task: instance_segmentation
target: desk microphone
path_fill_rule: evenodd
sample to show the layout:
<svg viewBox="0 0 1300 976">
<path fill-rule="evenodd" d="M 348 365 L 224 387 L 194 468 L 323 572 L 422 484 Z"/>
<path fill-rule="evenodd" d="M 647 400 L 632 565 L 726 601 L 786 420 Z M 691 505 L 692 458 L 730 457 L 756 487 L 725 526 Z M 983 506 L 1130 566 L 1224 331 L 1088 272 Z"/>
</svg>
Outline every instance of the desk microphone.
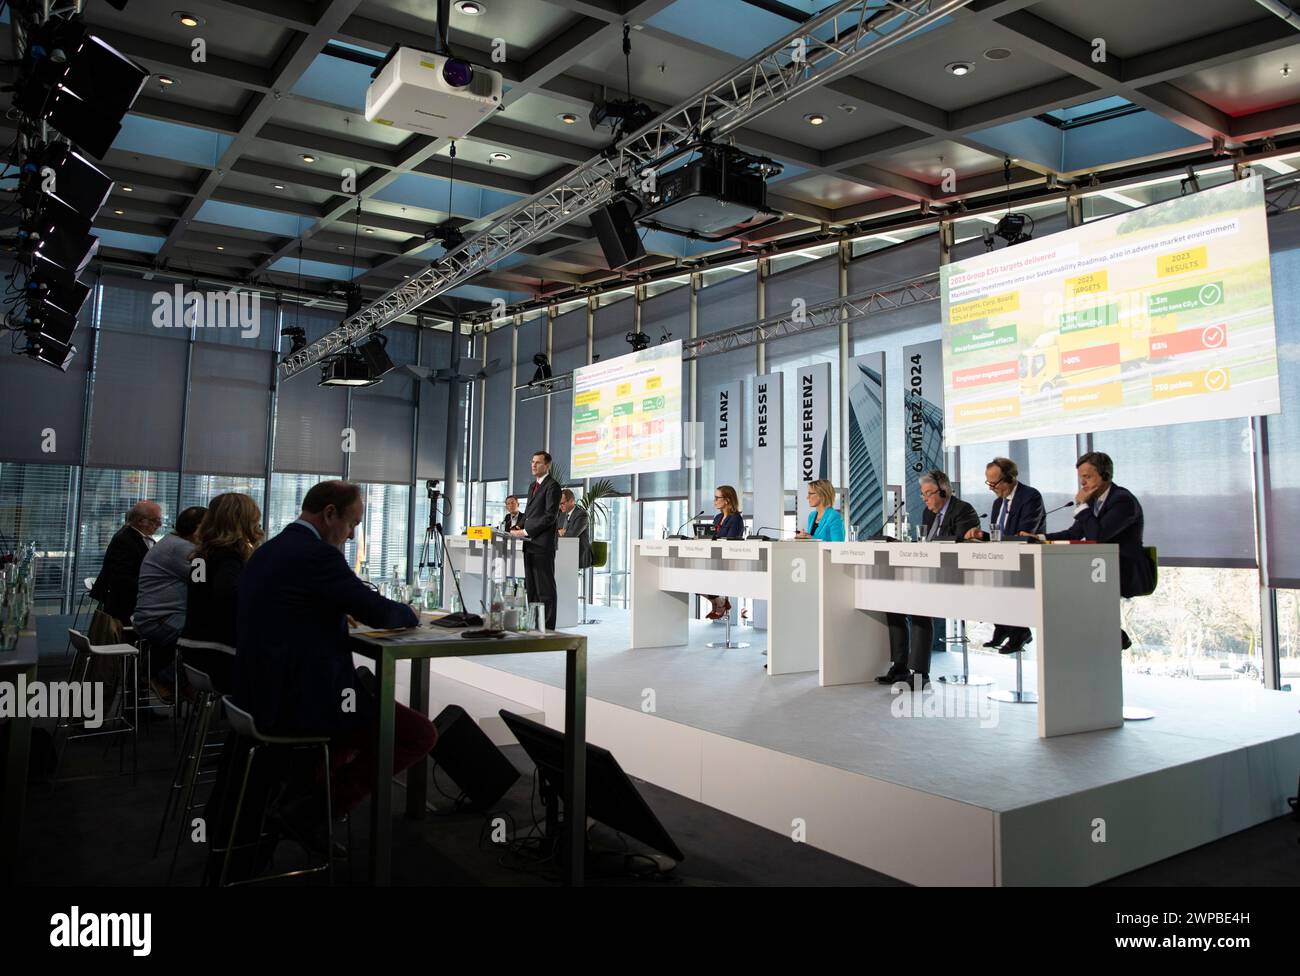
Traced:
<svg viewBox="0 0 1300 976">
<path fill-rule="evenodd" d="M 785 530 L 775 527 L 760 527 L 757 531 L 750 534 L 747 538 L 754 541 L 780 541 L 784 534 Z M 777 539 L 772 539 L 763 533 L 772 532 L 777 533 Z"/>
<path fill-rule="evenodd" d="M 678 540 L 681 540 L 689 538 L 681 535 L 681 529 L 705 514 L 705 509 L 701 509 L 700 511 L 686 520 L 682 524 L 670 538 Z"/>
<path fill-rule="evenodd" d="M 895 518 L 903 507 L 905 499 L 901 494 L 894 509 L 886 519 L 882 523 L 880 532 L 871 537 L 871 541 L 882 541 L 895 542 L 898 540 L 893 537 L 885 534 L 884 530 Z"/>
</svg>

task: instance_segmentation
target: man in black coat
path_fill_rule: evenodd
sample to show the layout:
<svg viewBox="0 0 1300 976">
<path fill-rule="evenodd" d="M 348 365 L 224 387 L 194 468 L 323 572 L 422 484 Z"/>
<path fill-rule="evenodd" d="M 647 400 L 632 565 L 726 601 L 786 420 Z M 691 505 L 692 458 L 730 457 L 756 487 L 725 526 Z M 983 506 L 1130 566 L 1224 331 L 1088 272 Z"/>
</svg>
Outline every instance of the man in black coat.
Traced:
<svg viewBox="0 0 1300 976">
<path fill-rule="evenodd" d="M 1074 521 L 1069 528 L 1045 535 L 1048 540 L 1082 540 L 1116 544 L 1119 550 L 1120 592 L 1122 597 L 1144 596 L 1152 592 L 1155 584 L 1154 568 L 1143 542 L 1144 515 L 1139 502 L 1129 490 L 1113 483 L 1113 461 L 1106 453 L 1089 451 L 1078 459 L 1076 466 L 1080 488 L 1077 494 Z M 1122 648 L 1130 646 L 1128 635 L 1121 629 Z"/>
<path fill-rule="evenodd" d="M 353 810 L 370 792 L 375 773 L 376 755 L 374 729 L 376 701 L 358 683 L 349 643 L 348 616 L 374 628 L 418 627 L 419 617 L 410 607 L 385 598 L 358 578 L 345 561 L 341 548 L 364 518 L 365 501 L 357 485 L 342 481 L 325 481 L 308 490 L 299 518 L 255 551 L 244 568 L 238 588 L 237 650 L 233 676 L 235 704 L 252 714 L 260 731 L 272 734 L 330 734 L 335 815 Z M 436 729 L 428 719 L 398 703 L 395 717 L 394 774 L 408 768 L 429 752 L 436 740 Z"/>
<path fill-rule="evenodd" d="M 886 616 L 888 625 L 891 655 L 891 665 L 887 673 L 876 678 L 881 683 L 911 682 L 914 675 L 920 678 L 920 687 L 928 683 L 934 628 L 934 618 L 911 615 L 909 636 L 909 614 L 887 612 Z M 927 541 L 953 541 L 966 538 L 971 529 L 979 527 L 979 516 L 971 505 L 953 494 L 950 480 L 943 471 L 933 470 L 920 478 L 921 493 L 925 508 L 922 524 L 922 540 Z"/>
<path fill-rule="evenodd" d="M 556 533 L 561 489 L 557 481 L 550 475 L 551 455 L 545 451 L 537 451 L 531 457 L 532 483 L 529 490 L 523 528 L 511 530 L 511 534 L 523 539 L 526 590 L 530 602 L 544 603 L 547 630 L 553 630 L 556 624 L 557 600 L 555 577 L 555 563 L 558 540 Z"/>
<path fill-rule="evenodd" d="M 90 592 L 91 598 L 102 603 L 106 612 L 126 626 L 130 625 L 137 600 L 139 575 L 142 561 L 154 542 L 152 536 L 162 525 L 162 509 L 156 501 L 146 500 L 135 504 L 127 515 L 125 524 L 113 536 L 106 550 L 101 570 Z"/>
<path fill-rule="evenodd" d="M 996 457 L 986 467 L 986 485 L 996 496 L 990 512 L 990 529 L 999 531 L 1001 539 L 1018 536 L 1022 532 L 1036 534 L 1045 531 L 1046 514 L 1041 493 L 1032 487 L 1018 480 L 1018 466 L 1010 458 Z M 1000 647 L 1000 653 L 1011 654 L 1020 651 L 1031 639 L 1030 628 L 996 624 L 992 637 L 984 646 L 989 647 Z M 989 534 L 977 527 L 967 532 L 966 539 L 989 539 Z"/>
</svg>

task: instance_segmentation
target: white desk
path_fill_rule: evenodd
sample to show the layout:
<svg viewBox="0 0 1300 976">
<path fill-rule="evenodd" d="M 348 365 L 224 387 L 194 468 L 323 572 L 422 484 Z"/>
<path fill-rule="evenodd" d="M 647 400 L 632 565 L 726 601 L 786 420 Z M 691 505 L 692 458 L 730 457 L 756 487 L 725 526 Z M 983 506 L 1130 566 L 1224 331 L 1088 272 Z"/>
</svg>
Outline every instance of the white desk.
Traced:
<svg viewBox="0 0 1300 976">
<path fill-rule="evenodd" d="M 820 682 L 823 686 L 871 681 L 889 667 L 889 643 L 885 611 L 1035 627 L 1039 733 L 1043 737 L 1122 726 L 1122 692 L 1118 550 L 1114 545 L 1058 545 L 858 542 L 821 544 L 822 584 L 819 621 Z"/>
<path fill-rule="evenodd" d="M 820 553 L 816 542 L 791 540 L 775 542 L 729 540 L 715 541 L 640 540 L 634 543 L 631 570 L 631 623 L 633 648 L 687 644 L 692 594 L 720 594 L 768 601 L 768 675 L 817 670 L 818 654 L 815 640 L 819 599 Z"/>
<path fill-rule="evenodd" d="M 494 531 L 491 543 L 459 535 L 447 536 L 447 556 L 459 577 L 467 611 L 481 613 L 489 597 L 486 581 L 512 578 L 524 579 L 524 565 L 521 539 Z M 578 621 L 579 580 L 577 539 L 560 538 L 555 567 L 557 594 L 557 629 L 576 625 Z M 449 609 L 456 585 L 448 578 L 443 588 L 443 606 Z M 492 547 L 488 575 L 484 574 L 484 546 Z"/>
</svg>

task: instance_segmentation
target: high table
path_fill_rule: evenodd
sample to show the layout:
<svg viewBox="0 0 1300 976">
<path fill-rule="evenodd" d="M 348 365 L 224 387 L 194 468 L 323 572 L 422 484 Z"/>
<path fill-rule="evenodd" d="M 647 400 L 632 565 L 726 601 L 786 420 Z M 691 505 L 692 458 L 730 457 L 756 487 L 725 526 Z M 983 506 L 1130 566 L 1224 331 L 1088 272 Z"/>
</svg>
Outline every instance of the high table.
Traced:
<svg viewBox="0 0 1300 976">
<path fill-rule="evenodd" d="M 0 798 L 0 887 L 14 883 L 21 847 L 31 741 L 31 716 L 21 716 L 15 715 L 7 719 L 8 733 L 7 749 L 3 758 L 5 769 L 3 794 Z M 0 651 L 0 682 L 10 682 L 16 687 L 20 676 L 24 676 L 29 687 L 36 679 L 39 652 L 36 631 L 23 629 L 13 651 Z"/>
<path fill-rule="evenodd" d="M 812 671 L 818 669 L 818 651 L 812 638 L 817 629 L 820 565 L 818 543 L 806 540 L 768 541 L 740 540 L 640 540 L 634 543 L 631 570 L 631 624 L 633 648 L 687 644 L 691 594 L 720 594 L 768 601 L 768 675 Z"/>
<path fill-rule="evenodd" d="M 1035 628 L 1039 737 L 1116 727 L 1123 724 L 1118 547 L 1112 544 L 932 543 L 821 543 L 822 582 L 819 619 L 820 685 L 869 682 L 888 668 L 890 650 L 885 611 L 944 618 L 969 619 Z"/>
<path fill-rule="evenodd" d="M 351 648 L 354 653 L 373 660 L 379 685 L 376 780 L 372 793 L 371 880 L 374 885 L 391 884 L 392 774 L 394 743 L 396 661 L 412 660 L 408 707 L 427 717 L 429 659 L 538 652 L 564 652 L 566 656 L 566 685 L 564 742 L 565 772 L 563 793 L 565 858 L 562 869 L 567 884 L 583 885 L 586 819 L 585 762 L 586 637 L 555 632 L 509 634 L 503 639 L 465 639 L 460 631 L 429 627 L 427 614 L 419 627 L 400 631 L 378 631 L 359 629 L 353 632 Z M 407 770 L 406 814 L 409 819 L 425 820 L 427 797 L 427 767 L 422 761 Z"/>
<path fill-rule="evenodd" d="M 467 611 L 481 614 L 490 596 L 488 583 L 498 574 L 492 560 L 500 558 L 504 565 L 500 567 L 502 577 L 524 579 L 523 556 L 520 547 L 523 540 L 494 531 L 491 543 L 461 535 L 447 536 L 447 557 L 458 575 Z M 578 540 L 574 538 L 560 538 L 556 557 L 555 572 L 557 599 L 556 626 L 560 628 L 577 625 L 579 618 Z M 456 591 L 454 583 L 448 578 L 443 585 L 443 606 L 450 609 L 452 596 Z M 486 574 L 484 567 L 485 551 L 488 562 Z"/>
</svg>

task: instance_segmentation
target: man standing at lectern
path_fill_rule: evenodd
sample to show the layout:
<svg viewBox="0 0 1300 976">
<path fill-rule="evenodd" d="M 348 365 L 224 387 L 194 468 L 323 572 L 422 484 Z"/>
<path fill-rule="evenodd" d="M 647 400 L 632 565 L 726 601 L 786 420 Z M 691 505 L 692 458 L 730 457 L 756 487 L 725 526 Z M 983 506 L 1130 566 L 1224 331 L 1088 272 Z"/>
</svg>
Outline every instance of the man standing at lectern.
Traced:
<svg viewBox="0 0 1300 976">
<path fill-rule="evenodd" d="M 510 534 L 523 539 L 526 590 L 530 602 L 544 604 L 547 630 L 554 630 L 556 624 L 557 600 L 555 577 L 555 563 L 558 544 L 556 529 L 559 512 L 560 486 L 550 475 L 551 456 L 546 450 L 533 453 L 531 460 L 532 482 L 525 511 L 523 528 L 511 530 Z"/>
</svg>

